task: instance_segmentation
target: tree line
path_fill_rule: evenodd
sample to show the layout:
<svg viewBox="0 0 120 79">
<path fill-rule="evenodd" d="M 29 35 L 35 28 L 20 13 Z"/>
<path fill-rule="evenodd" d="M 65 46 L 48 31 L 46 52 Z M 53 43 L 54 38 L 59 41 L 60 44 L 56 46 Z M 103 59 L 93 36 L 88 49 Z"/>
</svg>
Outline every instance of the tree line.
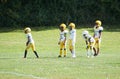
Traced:
<svg viewBox="0 0 120 79">
<path fill-rule="evenodd" d="M 97 19 L 101 20 L 104 24 L 108 25 L 119 24 L 120 18 L 120 1 L 118 0 L 1 0 L 0 3 L 0 27 L 19 27 L 30 26 L 34 27 L 39 26 L 56 26 L 60 24 L 60 23 L 64 23 L 68 24 L 69 22 L 73 22 L 78 25 L 88 25 L 93 24 L 96 19 Z"/>
</svg>

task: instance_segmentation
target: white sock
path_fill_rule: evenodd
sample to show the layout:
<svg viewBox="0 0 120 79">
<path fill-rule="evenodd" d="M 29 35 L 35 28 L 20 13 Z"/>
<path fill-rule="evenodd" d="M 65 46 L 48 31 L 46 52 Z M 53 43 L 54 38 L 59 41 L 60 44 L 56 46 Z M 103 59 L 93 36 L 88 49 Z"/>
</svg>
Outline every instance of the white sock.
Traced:
<svg viewBox="0 0 120 79">
<path fill-rule="evenodd" d="M 89 56 L 91 55 L 89 50 L 87 50 L 87 57 L 91 57 Z"/>
<path fill-rule="evenodd" d="M 93 50 L 90 50 L 91 57 L 95 56 L 94 55 L 94 54 Z"/>
<path fill-rule="evenodd" d="M 75 52 L 76 51 L 72 50 L 72 57 L 76 57 Z"/>
</svg>

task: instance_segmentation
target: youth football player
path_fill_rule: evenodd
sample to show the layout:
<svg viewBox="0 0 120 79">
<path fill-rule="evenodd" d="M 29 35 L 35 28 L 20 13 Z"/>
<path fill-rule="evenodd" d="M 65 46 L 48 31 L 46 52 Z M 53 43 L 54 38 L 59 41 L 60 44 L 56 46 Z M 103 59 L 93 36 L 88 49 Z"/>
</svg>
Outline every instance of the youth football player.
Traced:
<svg viewBox="0 0 120 79">
<path fill-rule="evenodd" d="M 38 59 L 39 57 L 35 49 L 35 46 L 34 41 L 31 34 L 31 29 L 28 27 L 24 29 L 24 33 L 25 33 L 27 38 L 26 47 L 24 54 L 24 58 L 26 58 L 27 54 L 27 50 L 30 48 L 32 48 L 32 50 Z"/>
<path fill-rule="evenodd" d="M 69 34 L 70 34 L 69 41 L 69 49 L 71 53 L 73 58 L 77 57 L 76 56 L 75 51 L 75 47 L 76 37 L 76 33 L 75 24 L 74 23 L 70 23 L 69 26 L 69 31 L 70 29 Z"/>
<path fill-rule="evenodd" d="M 103 31 L 103 27 L 102 26 L 101 27 L 102 23 L 100 20 L 96 20 L 95 22 L 94 31 L 94 35 L 93 36 L 95 40 L 95 43 L 96 53 L 93 55 L 96 56 L 99 54 L 100 50 L 101 37 L 102 31 Z"/>
<path fill-rule="evenodd" d="M 60 49 L 59 56 L 57 57 L 62 57 L 62 53 L 64 50 L 64 56 L 65 58 L 67 54 L 66 53 L 66 42 L 67 42 L 66 38 L 67 34 L 66 26 L 63 22 L 59 27 L 60 31 L 60 36 L 59 40 L 58 45 L 60 45 Z"/>
<path fill-rule="evenodd" d="M 94 56 L 94 52 L 95 52 L 96 54 L 96 49 L 95 51 L 94 48 L 95 42 L 94 38 L 90 35 L 88 31 L 83 31 L 82 35 L 85 40 L 87 47 L 86 46 L 87 54 L 88 59 L 89 57 L 93 57 Z M 93 53 L 93 49 L 94 51 Z"/>
</svg>

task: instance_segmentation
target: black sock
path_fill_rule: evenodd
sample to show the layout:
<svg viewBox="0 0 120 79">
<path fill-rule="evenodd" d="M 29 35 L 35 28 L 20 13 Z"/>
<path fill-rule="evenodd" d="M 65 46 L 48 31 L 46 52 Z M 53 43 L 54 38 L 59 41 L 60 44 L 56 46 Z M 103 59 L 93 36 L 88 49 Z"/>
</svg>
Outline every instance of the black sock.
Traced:
<svg viewBox="0 0 120 79">
<path fill-rule="evenodd" d="M 38 59 L 39 57 L 36 51 L 34 51 L 35 54 Z"/>
<path fill-rule="evenodd" d="M 26 58 L 27 52 L 27 50 L 25 50 L 24 54 L 24 58 Z"/>
</svg>

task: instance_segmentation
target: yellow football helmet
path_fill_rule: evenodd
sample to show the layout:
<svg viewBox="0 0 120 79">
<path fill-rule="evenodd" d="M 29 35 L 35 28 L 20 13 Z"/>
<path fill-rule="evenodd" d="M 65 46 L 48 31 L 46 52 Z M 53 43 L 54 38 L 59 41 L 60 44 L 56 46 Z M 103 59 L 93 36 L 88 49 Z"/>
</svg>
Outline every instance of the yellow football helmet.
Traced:
<svg viewBox="0 0 120 79">
<path fill-rule="evenodd" d="M 73 30 L 75 28 L 75 24 L 74 23 L 70 23 L 69 26 L 70 28 L 71 26 Z"/>
<path fill-rule="evenodd" d="M 28 27 L 27 26 L 24 30 L 24 33 L 30 33 L 31 31 L 32 30 Z"/>
<path fill-rule="evenodd" d="M 102 25 L 102 22 L 99 20 L 97 20 L 94 22 L 100 26 Z"/>
<path fill-rule="evenodd" d="M 66 25 L 63 23 L 59 26 L 61 27 L 65 30 L 66 29 Z"/>
</svg>

